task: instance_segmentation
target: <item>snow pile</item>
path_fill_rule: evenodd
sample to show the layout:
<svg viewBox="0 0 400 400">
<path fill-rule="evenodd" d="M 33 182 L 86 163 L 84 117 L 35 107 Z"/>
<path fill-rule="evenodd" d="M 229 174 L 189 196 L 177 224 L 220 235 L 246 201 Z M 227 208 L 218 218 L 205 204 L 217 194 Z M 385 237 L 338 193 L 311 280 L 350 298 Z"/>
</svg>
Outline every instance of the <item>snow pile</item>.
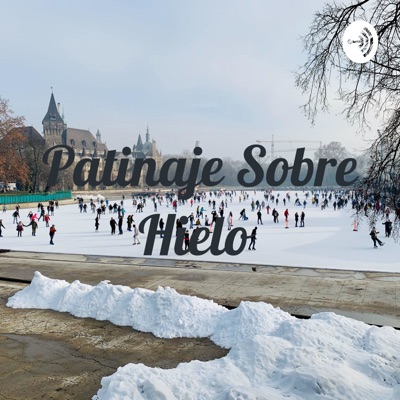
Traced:
<svg viewBox="0 0 400 400">
<path fill-rule="evenodd" d="M 103 195 L 99 194 L 94 194 L 96 195 L 80 195 L 76 197 L 76 199 L 80 198 L 80 199 L 92 201 L 105 201 L 106 199 Z"/>
<path fill-rule="evenodd" d="M 236 310 L 228 310 L 211 301 L 189 296 L 180 295 L 172 288 L 160 288 L 156 291 L 115 286 L 103 281 L 96 286 L 86 285 L 76 281 L 70 284 L 64 281 L 50 279 L 36 272 L 32 284 L 10 298 L 7 305 L 16 308 L 46 308 L 61 311 L 67 311 L 76 316 L 108 320 L 118 325 L 127 326 L 165 338 L 182 337 L 209 337 L 218 345 L 231 349 L 227 357 L 207 362 L 193 361 L 169 370 L 147 367 L 142 364 L 129 364 L 118 369 L 116 373 L 102 379 L 102 387 L 93 399 L 221 399 L 225 400 L 252 399 L 372 399 L 400 400 L 400 333 L 389 327 L 378 328 L 331 313 L 320 313 L 307 320 L 299 320 L 282 311 L 264 303 L 242 302 Z"/>
</svg>

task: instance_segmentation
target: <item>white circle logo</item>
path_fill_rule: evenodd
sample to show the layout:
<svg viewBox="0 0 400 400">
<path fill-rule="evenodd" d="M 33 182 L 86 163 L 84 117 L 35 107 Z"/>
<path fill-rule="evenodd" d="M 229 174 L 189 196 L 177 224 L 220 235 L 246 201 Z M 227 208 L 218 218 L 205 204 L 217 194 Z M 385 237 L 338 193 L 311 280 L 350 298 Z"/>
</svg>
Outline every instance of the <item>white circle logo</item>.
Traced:
<svg viewBox="0 0 400 400">
<path fill-rule="evenodd" d="M 378 36 L 374 27 L 366 21 L 359 20 L 350 24 L 345 30 L 343 38 L 343 49 L 350 60 L 356 63 L 365 63 L 371 60 L 376 55 L 378 44 Z"/>
</svg>

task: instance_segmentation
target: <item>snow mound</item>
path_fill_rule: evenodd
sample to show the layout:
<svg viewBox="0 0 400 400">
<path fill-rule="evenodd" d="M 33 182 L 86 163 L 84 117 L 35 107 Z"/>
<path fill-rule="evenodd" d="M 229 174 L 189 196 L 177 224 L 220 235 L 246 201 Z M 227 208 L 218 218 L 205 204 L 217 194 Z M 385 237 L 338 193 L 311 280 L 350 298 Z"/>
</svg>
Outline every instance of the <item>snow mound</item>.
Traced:
<svg viewBox="0 0 400 400">
<path fill-rule="evenodd" d="M 120 368 L 112 375 L 101 379 L 102 387 L 92 400 L 109 399 L 158 399 L 162 400 L 191 399 L 250 400 L 306 399 L 400 400 L 400 333 L 389 327 L 378 328 L 331 313 L 320 313 L 307 320 L 300 320 L 266 303 L 242 302 L 235 310 L 228 310 L 208 300 L 178 294 L 174 289 L 161 287 L 154 291 L 113 285 L 105 281 L 95 286 L 86 285 L 76 281 L 70 284 L 61 280 L 50 279 L 36 272 L 30 286 L 17 293 L 8 300 L 7 306 L 17 308 L 39 308 L 66 311 L 76 316 L 108 320 L 118 325 L 127 326 L 165 338 L 182 337 L 209 337 L 217 344 L 231 350 L 226 357 L 206 362 L 194 361 L 179 365 L 173 369 L 150 368 L 142 364 L 129 364 Z"/>
</svg>

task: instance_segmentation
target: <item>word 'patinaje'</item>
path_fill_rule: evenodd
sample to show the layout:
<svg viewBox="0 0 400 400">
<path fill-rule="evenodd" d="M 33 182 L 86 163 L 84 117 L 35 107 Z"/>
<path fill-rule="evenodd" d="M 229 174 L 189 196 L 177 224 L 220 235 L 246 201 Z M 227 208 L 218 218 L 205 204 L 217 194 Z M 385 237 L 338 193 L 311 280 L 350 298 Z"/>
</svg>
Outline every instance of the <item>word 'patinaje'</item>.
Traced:
<svg viewBox="0 0 400 400">
<path fill-rule="evenodd" d="M 188 168 L 186 158 L 170 158 L 163 163 L 157 176 L 156 172 L 157 168 L 155 159 L 136 159 L 132 169 L 128 172 L 129 158 L 120 158 L 117 176 L 113 180 L 112 173 L 116 160 L 116 150 L 109 151 L 106 156 L 104 168 L 101 174 L 99 170 L 100 160 L 96 158 L 83 158 L 74 166 L 73 181 L 76 186 L 84 186 L 88 184 L 94 188 L 101 184 L 107 187 L 117 184 L 121 187 L 132 186 L 139 186 L 143 168 L 146 166 L 144 183 L 151 188 L 160 184 L 165 187 L 175 185 L 181 188 L 178 196 L 182 199 L 188 199 L 193 195 L 196 187 L 201 184 L 207 187 L 211 187 L 221 184 L 225 177 L 211 179 L 223 168 L 223 161 L 219 158 L 213 158 L 207 161 L 200 172 L 200 158 L 195 158 L 203 153 L 201 147 L 195 147 L 193 151 L 195 157 Z M 310 158 L 304 158 L 305 148 L 297 148 L 292 167 L 285 158 L 278 158 L 272 161 L 265 172 L 255 157 L 254 150 L 258 150 L 257 158 L 266 157 L 266 149 L 260 145 L 251 145 L 244 150 L 244 159 L 251 169 L 245 168 L 238 172 L 237 179 L 239 184 L 247 188 L 259 186 L 264 182 L 271 187 L 276 187 L 282 185 L 291 170 L 290 181 L 295 186 L 304 186 L 310 184 L 314 186 L 321 186 L 327 166 L 333 167 L 337 166 L 335 179 L 338 186 L 348 186 L 354 184 L 357 178 L 348 181 L 344 178 L 356 170 L 356 160 L 352 158 L 345 159 L 338 164 L 337 160 L 324 158 L 319 159 L 316 167 L 314 181 L 311 182 L 314 172 L 314 164 Z M 43 156 L 43 162 L 51 166 L 48 183 L 49 187 L 55 186 L 59 172 L 67 169 L 73 165 L 75 157 L 73 148 L 65 145 L 57 145 L 47 150 Z M 122 151 L 123 156 L 128 156 L 132 153 L 130 147 L 124 147 Z M 63 163 L 63 155 L 67 153 L 67 160 Z M 88 170 L 87 176 L 84 178 L 84 170 Z M 307 171 L 304 177 L 300 177 L 303 172 Z M 169 177 L 172 170 L 173 178 Z M 250 181 L 245 180 L 249 176 Z"/>
</svg>

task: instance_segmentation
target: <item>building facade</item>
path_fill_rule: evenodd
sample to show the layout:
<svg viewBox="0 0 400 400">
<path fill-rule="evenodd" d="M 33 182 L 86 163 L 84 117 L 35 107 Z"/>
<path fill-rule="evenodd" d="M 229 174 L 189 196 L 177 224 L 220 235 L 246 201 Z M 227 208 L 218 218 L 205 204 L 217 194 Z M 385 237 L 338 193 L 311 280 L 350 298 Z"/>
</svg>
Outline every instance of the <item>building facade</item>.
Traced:
<svg viewBox="0 0 400 400">
<path fill-rule="evenodd" d="M 98 180 L 104 168 L 105 159 L 108 151 L 106 144 L 102 142 L 101 135 L 98 129 L 95 136 L 88 130 L 68 127 L 63 116 L 60 111 L 60 104 L 55 101 L 54 95 L 52 92 L 47 112 L 42 121 L 43 129 L 43 136 L 47 147 L 52 147 L 56 145 L 65 145 L 71 147 L 74 151 L 75 155 L 74 164 L 70 167 L 73 171 L 74 166 L 82 159 L 99 158 Z M 150 139 L 149 129 L 147 128 L 145 141 L 143 144 L 140 133 L 136 145 L 133 145 L 131 154 L 125 157 L 121 152 L 117 152 L 116 156 L 116 160 L 113 165 L 112 180 L 117 176 L 120 162 L 122 158 L 128 158 L 129 162 L 128 171 L 132 169 L 136 159 L 154 158 L 159 169 L 162 158 L 161 152 L 157 149 L 156 142 Z M 107 189 L 103 186 L 94 188 L 87 184 L 83 187 L 77 187 L 69 176 L 60 178 L 68 181 L 68 186 L 73 190 L 86 190 Z M 89 172 L 89 162 L 83 172 L 83 178 L 86 179 Z M 141 185 L 142 187 L 145 179 L 141 179 Z M 64 158 L 67 159 L 67 151 Z"/>
</svg>

